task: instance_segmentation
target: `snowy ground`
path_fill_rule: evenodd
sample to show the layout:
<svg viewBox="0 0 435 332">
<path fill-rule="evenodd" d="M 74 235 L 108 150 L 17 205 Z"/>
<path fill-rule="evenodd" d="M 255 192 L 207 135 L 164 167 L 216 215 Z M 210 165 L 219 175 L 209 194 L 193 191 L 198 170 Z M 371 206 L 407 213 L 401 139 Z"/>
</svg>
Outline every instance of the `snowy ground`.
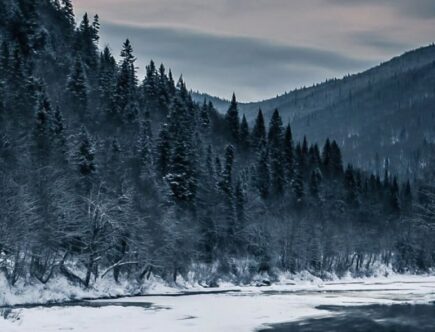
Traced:
<svg viewBox="0 0 435 332">
<path fill-rule="evenodd" d="M 27 331 L 79 331 L 84 332 L 143 331 L 254 331 L 269 324 L 299 320 L 312 317 L 318 317 L 335 314 L 331 312 L 315 309 L 319 305 L 348 305 L 418 303 L 427 303 L 435 301 L 435 277 L 425 276 L 395 276 L 390 278 L 375 278 L 360 280 L 350 280 L 331 282 L 300 282 L 294 283 L 290 281 L 268 287 L 228 287 L 221 289 L 234 290 L 224 294 L 203 294 L 176 296 L 149 296 L 93 301 L 93 305 L 99 304 L 103 307 L 86 307 L 82 306 L 62 307 L 39 307 L 28 309 L 15 309 L 8 313 L 8 319 L 0 318 L 0 332 Z M 138 306 L 142 303 L 152 303 L 151 307 Z"/>
</svg>

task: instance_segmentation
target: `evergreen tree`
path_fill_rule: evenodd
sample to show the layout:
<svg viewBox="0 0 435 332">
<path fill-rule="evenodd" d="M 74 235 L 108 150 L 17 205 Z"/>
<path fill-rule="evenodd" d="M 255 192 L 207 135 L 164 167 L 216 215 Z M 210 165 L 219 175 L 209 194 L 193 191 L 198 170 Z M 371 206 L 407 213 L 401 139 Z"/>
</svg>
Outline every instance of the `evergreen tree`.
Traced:
<svg viewBox="0 0 435 332">
<path fill-rule="evenodd" d="M 241 179 L 239 179 L 236 184 L 235 193 L 235 200 L 236 210 L 238 225 L 238 232 L 242 229 L 245 224 L 247 220 L 247 217 L 245 209 L 246 200 L 244 187 Z"/>
<path fill-rule="evenodd" d="M 285 176 L 287 184 L 290 185 L 293 179 L 294 175 L 294 166 L 295 168 L 294 154 L 293 139 L 290 124 L 288 124 L 285 131 L 284 138 L 283 156 L 284 160 Z"/>
<path fill-rule="evenodd" d="M 312 169 L 320 168 L 322 164 L 319 147 L 318 146 L 317 144 L 316 144 L 309 148 L 309 164 Z"/>
<path fill-rule="evenodd" d="M 100 56 L 99 66 L 98 83 L 98 93 L 100 104 L 100 108 L 103 114 L 103 116 L 106 120 L 110 118 L 113 113 L 112 106 L 112 98 L 115 92 L 117 68 L 116 61 L 111 53 L 110 49 L 106 46 Z"/>
<path fill-rule="evenodd" d="M 98 44 L 100 38 L 99 36 L 100 26 L 99 17 L 97 13 L 94 17 L 92 25 L 92 38 L 95 44 Z"/>
<path fill-rule="evenodd" d="M 328 138 L 325 143 L 322 154 L 322 169 L 324 174 L 329 177 L 332 175 L 331 172 L 332 167 L 331 154 L 331 144 L 329 138 Z"/>
<path fill-rule="evenodd" d="M 169 168 L 169 172 L 165 177 L 171 189 L 174 200 L 176 202 L 183 206 L 191 206 L 194 202 L 196 196 L 197 182 L 189 156 L 188 146 L 182 140 L 174 141 L 175 146 L 172 152 Z"/>
<path fill-rule="evenodd" d="M 233 94 L 230 107 L 229 108 L 226 114 L 226 120 L 227 126 L 231 140 L 233 143 L 238 144 L 240 140 L 240 122 L 238 110 L 238 105 L 237 103 L 235 94 Z"/>
<path fill-rule="evenodd" d="M 257 150 L 260 149 L 265 146 L 266 142 L 266 130 L 264 118 L 263 114 L 261 109 L 260 109 L 256 118 L 255 124 L 252 133 L 252 137 L 251 141 L 253 145 Z"/>
<path fill-rule="evenodd" d="M 233 175 L 234 153 L 234 148 L 232 145 L 228 145 L 225 149 L 225 166 L 222 175 L 222 179 L 220 185 L 221 190 L 223 191 L 226 196 L 228 200 L 232 200 L 233 190 Z"/>
<path fill-rule="evenodd" d="M 160 178 L 164 178 L 168 174 L 169 166 L 171 155 L 171 151 L 170 136 L 168 131 L 168 127 L 165 123 L 161 129 L 159 135 L 157 146 L 157 171 L 160 177 Z"/>
<path fill-rule="evenodd" d="M 79 118 L 83 122 L 86 118 L 87 111 L 88 105 L 88 91 L 87 82 L 81 59 L 78 57 L 76 57 L 71 73 L 68 79 L 67 88 L 70 98 L 71 107 L 73 111 Z"/>
<path fill-rule="evenodd" d="M 76 162 L 79 172 L 82 177 L 88 177 L 94 174 L 97 169 L 95 161 L 95 149 L 93 144 L 85 127 L 83 126 L 81 129 L 80 134 L 78 138 L 78 148 L 76 152 L 75 158 Z"/>
<path fill-rule="evenodd" d="M 235 201 L 233 187 L 233 170 L 235 154 L 233 145 L 228 145 L 225 149 L 225 164 L 222 175 L 220 184 L 220 188 L 223 192 L 225 205 L 225 212 L 227 223 L 227 233 L 230 240 L 229 245 L 233 246 L 234 237 L 236 228 Z"/>
<path fill-rule="evenodd" d="M 310 195 L 311 193 L 312 197 L 316 199 L 319 198 L 319 194 L 320 190 L 319 185 L 320 187 L 321 176 L 320 172 L 318 169 L 314 169 L 311 173 L 309 185 Z"/>
<path fill-rule="evenodd" d="M 72 1 L 70 0 L 62 0 L 62 12 L 68 24 L 72 27 L 76 26 L 75 25 L 75 17 L 73 9 Z"/>
<path fill-rule="evenodd" d="M 271 176 L 272 192 L 275 195 L 280 195 L 284 192 L 285 180 L 284 159 L 282 146 L 283 138 L 283 134 L 282 121 L 278 110 L 275 110 L 272 116 L 269 129 L 268 142 L 269 143 L 270 155 Z"/>
<path fill-rule="evenodd" d="M 136 151 L 136 155 L 138 159 L 139 171 L 140 177 L 143 179 L 148 179 L 152 177 L 154 172 L 154 159 L 153 152 L 152 135 L 151 124 L 148 119 L 143 121 L 140 127 L 140 133 L 137 142 Z"/>
<path fill-rule="evenodd" d="M 308 142 L 306 136 L 304 136 L 302 147 L 302 154 L 307 157 L 309 153 L 308 144 Z"/>
<path fill-rule="evenodd" d="M 105 168 L 106 178 L 106 182 L 108 183 L 109 189 L 113 191 L 115 195 L 119 195 L 122 190 L 123 176 L 123 158 L 122 148 L 120 144 L 118 139 L 115 137 L 108 142 L 108 150 L 109 150 L 106 162 Z"/>
<path fill-rule="evenodd" d="M 133 55 L 133 48 L 128 38 L 124 43 L 121 53 L 121 61 L 119 74 L 118 74 L 115 92 L 113 99 L 113 110 L 111 116 L 115 124 L 130 122 L 134 122 L 138 115 L 137 93 L 136 92 L 137 85 L 136 70 L 134 64 L 136 59 Z"/>
<path fill-rule="evenodd" d="M 201 107 L 200 114 L 200 127 L 203 132 L 207 132 L 209 130 L 210 126 L 209 110 L 209 106 L 204 98 L 203 106 Z"/>
<path fill-rule="evenodd" d="M 243 151 L 248 151 L 251 144 L 249 126 L 247 121 L 245 115 L 243 115 L 240 127 L 240 146 Z"/>
<path fill-rule="evenodd" d="M 167 77 L 165 72 L 165 68 L 163 64 L 161 64 L 159 68 L 157 87 L 158 99 L 158 110 L 159 112 L 161 117 L 164 118 L 169 114 L 169 110 L 171 98 L 170 93 L 170 83 Z"/>
<path fill-rule="evenodd" d="M 154 61 L 151 60 L 149 65 L 146 68 L 146 74 L 145 78 L 143 82 L 143 89 L 145 106 L 146 110 L 150 113 L 153 118 L 159 118 L 155 116 L 160 111 L 159 104 L 159 96 L 160 98 L 158 87 L 158 77 Z"/>
<path fill-rule="evenodd" d="M 358 195 L 355 177 L 353 167 L 350 165 L 348 165 L 346 170 L 344 174 L 344 186 L 346 194 L 346 202 L 352 207 L 356 207 L 358 204 Z"/>
<path fill-rule="evenodd" d="M 98 48 L 97 43 L 99 39 L 98 32 L 99 27 L 98 16 L 96 16 L 93 24 L 91 24 L 87 13 L 85 13 L 81 22 L 76 36 L 77 40 L 77 47 L 80 52 L 83 61 L 86 66 L 92 69 L 96 69 L 98 54 Z"/>
<path fill-rule="evenodd" d="M 309 174 L 308 171 L 308 167 L 307 162 L 308 164 L 307 155 L 303 152 L 306 150 L 301 146 L 299 142 L 296 146 L 295 151 L 296 167 L 298 171 L 304 180 Z"/>
<path fill-rule="evenodd" d="M 269 155 L 267 150 L 268 149 L 264 148 L 259 152 L 258 156 L 256 172 L 256 186 L 258 190 L 260 195 L 264 199 L 268 199 L 270 192 L 270 174 L 269 159 Z"/>
<path fill-rule="evenodd" d="M 56 107 L 52 118 L 51 119 L 51 131 L 54 139 L 52 143 L 54 144 L 57 155 L 60 161 L 65 162 L 66 160 L 67 147 L 66 143 L 65 122 L 59 107 Z"/>
<path fill-rule="evenodd" d="M 27 113 L 28 110 L 33 108 L 35 103 L 35 97 L 37 98 L 38 91 L 31 83 L 31 79 L 28 78 L 32 73 L 27 72 L 23 54 L 19 48 L 16 46 L 11 55 L 9 69 L 10 67 L 9 78 L 7 84 L 9 100 L 9 104 L 14 105 L 14 114 L 17 118 L 18 116 Z"/>
<path fill-rule="evenodd" d="M 331 158 L 331 172 L 334 177 L 337 178 L 343 174 L 343 166 L 341 152 L 335 140 L 331 144 L 331 150 L 330 154 Z"/>
<path fill-rule="evenodd" d="M 50 129 L 51 125 L 51 121 L 50 120 L 52 111 L 50 103 L 46 94 L 43 89 L 38 96 L 35 115 L 34 140 L 34 152 L 35 158 L 38 162 L 40 167 L 48 163 L 50 154 L 51 133 Z"/>
<path fill-rule="evenodd" d="M 303 172 L 298 166 L 293 183 L 293 190 L 297 206 L 302 206 L 304 202 L 305 193 L 304 184 L 304 179 Z"/>
<path fill-rule="evenodd" d="M 283 136 L 282 138 L 283 133 L 282 120 L 278 110 L 276 108 L 271 119 L 269 128 L 268 139 L 269 147 L 276 149 L 280 149 L 281 147 Z"/>
<path fill-rule="evenodd" d="M 207 182 L 210 188 L 212 188 L 216 182 L 216 178 L 215 167 L 213 157 L 213 150 L 212 145 L 209 144 L 207 148 L 205 166 L 208 173 L 207 174 Z"/>
<path fill-rule="evenodd" d="M 389 190 L 389 205 L 390 211 L 394 214 L 398 214 L 401 212 L 400 199 L 400 194 L 399 189 L 398 182 L 396 177 L 394 177 L 390 187 Z"/>
<path fill-rule="evenodd" d="M 243 239 L 242 235 L 244 227 L 245 227 L 248 220 L 247 219 L 246 211 L 245 207 L 246 203 L 246 197 L 244 187 L 241 179 L 239 179 L 236 184 L 234 196 L 235 203 L 236 219 L 236 223 L 234 231 L 234 243 L 236 248 L 240 250 L 243 246 Z"/>
</svg>

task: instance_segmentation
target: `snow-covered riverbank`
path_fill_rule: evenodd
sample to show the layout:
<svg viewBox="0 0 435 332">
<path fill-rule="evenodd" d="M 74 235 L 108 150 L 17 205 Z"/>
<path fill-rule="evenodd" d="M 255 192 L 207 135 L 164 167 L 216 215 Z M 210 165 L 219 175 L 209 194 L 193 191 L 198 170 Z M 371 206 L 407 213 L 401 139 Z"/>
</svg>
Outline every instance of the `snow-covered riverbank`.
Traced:
<svg viewBox="0 0 435 332">
<path fill-rule="evenodd" d="M 351 305 L 417 303 L 428 303 L 435 300 L 435 276 L 393 276 L 389 278 L 374 278 L 355 280 L 349 279 L 330 282 L 322 282 L 318 280 L 304 281 L 287 281 L 268 287 L 245 287 L 223 286 L 218 290 L 234 290 L 230 292 L 217 294 L 206 293 L 187 296 L 168 296 L 174 290 L 154 289 L 158 293 L 166 293 L 159 296 L 146 296 L 93 301 L 93 307 L 77 306 L 68 306 L 40 307 L 29 309 L 16 309 L 7 312 L 9 319 L 0 319 L 0 332 L 30 331 L 102 331 L 240 331 L 251 331 L 271 324 L 335 314 L 326 310 L 316 309 L 320 305 Z M 141 303 L 152 303 L 148 308 Z"/>
</svg>

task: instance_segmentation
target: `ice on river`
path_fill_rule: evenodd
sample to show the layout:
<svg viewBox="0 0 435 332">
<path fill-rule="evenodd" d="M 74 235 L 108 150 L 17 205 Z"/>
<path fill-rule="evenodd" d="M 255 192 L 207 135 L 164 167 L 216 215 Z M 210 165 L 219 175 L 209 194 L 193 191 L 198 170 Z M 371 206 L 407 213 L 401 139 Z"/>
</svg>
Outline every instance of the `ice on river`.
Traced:
<svg viewBox="0 0 435 332">
<path fill-rule="evenodd" d="M 229 292 L 219 294 L 207 293 L 177 296 L 167 295 L 134 297 L 111 300 L 92 301 L 92 306 L 83 305 L 25 308 L 18 308 L 11 310 L 3 310 L 7 319 L 0 318 L 0 332 L 67 331 L 93 332 L 130 331 L 254 331 L 270 324 L 300 320 L 308 318 L 334 315 L 334 312 L 317 309 L 318 305 L 353 305 L 419 303 L 427 303 L 435 301 L 435 277 L 397 277 L 393 279 L 381 278 L 383 279 L 350 280 L 339 282 L 282 284 L 259 288 L 255 287 L 231 287 Z"/>
</svg>

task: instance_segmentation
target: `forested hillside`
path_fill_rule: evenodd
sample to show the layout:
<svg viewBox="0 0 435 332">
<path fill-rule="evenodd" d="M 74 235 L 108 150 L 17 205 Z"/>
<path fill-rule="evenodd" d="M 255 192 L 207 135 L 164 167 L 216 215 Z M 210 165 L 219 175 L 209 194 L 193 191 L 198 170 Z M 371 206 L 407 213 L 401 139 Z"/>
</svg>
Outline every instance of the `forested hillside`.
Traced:
<svg viewBox="0 0 435 332">
<path fill-rule="evenodd" d="M 320 146 L 308 137 L 298 140 L 293 137 L 292 129 L 300 131 L 308 127 L 291 127 L 276 109 L 267 121 L 259 111 L 252 126 L 241 116 L 235 95 L 224 116 L 210 103 L 195 103 L 182 78 L 175 82 L 170 71 L 150 61 L 144 79 L 138 78 L 133 45 L 126 39 L 118 62 L 109 48 L 99 49 L 99 16 L 86 16 L 76 20 L 70 0 L 0 0 L 0 270 L 12 285 L 23 279 L 45 283 L 55 276 L 61 275 L 88 288 L 98 277 L 141 280 L 153 273 L 170 280 L 200 267 L 206 271 L 203 282 L 213 285 L 217 276 L 232 274 L 244 282 L 257 272 L 308 271 L 321 276 L 331 273 L 369 273 L 380 263 L 391 266 L 398 271 L 426 271 L 435 264 L 435 247 L 433 236 L 434 197 L 430 187 L 412 186 L 406 177 L 397 178 L 388 162 L 381 173 L 363 171 L 342 159 L 342 142 L 324 138 Z"/>
<path fill-rule="evenodd" d="M 387 158 L 396 174 L 413 180 L 421 180 L 427 177 L 433 177 L 435 146 L 435 45 L 430 45 L 404 54 L 369 70 L 360 74 L 347 76 L 342 79 L 334 79 L 309 87 L 298 89 L 278 97 L 260 102 L 241 104 L 240 111 L 252 122 L 259 108 L 263 110 L 266 120 L 270 119 L 275 108 L 279 109 L 285 121 L 291 121 L 296 139 L 308 135 L 313 141 L 320 142 L 329 137 L 336 140 L 342 148 L 344 157 L 356 165 L 366 170 L 382 173 Z M 213 97 L 206 97 L 214 102 L 216 107 L 224 112 L 230 103 Z M 204 99 L 204 95 L 194 94 L 195 98 Z"/>
</svg>

